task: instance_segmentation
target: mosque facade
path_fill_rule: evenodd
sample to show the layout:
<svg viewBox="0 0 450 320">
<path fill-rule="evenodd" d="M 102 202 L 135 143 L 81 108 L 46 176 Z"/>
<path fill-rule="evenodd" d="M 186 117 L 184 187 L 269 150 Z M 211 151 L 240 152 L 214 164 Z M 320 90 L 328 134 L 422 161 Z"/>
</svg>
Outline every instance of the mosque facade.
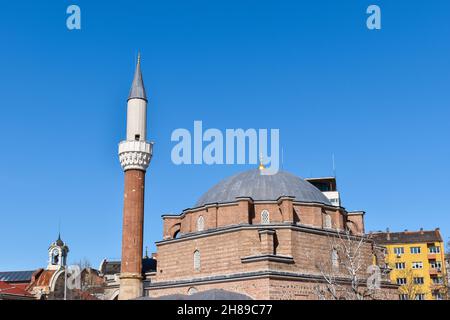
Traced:
<svg viewBox="0 0 450 320">
<path fill-rule="evenodd" d="M 118 299 L 155 298 L 171 295 L 189 295 L 212 290 L 221 290 L 246 296 L 252 299 L 295 299 L 348 298 L 355 286 L 363 298 L 372 288 L 368 282 L 370 266 L 377 266 L 381 279 L 376 290 L 369 294 L 371 298 L 396 298 L 397 287 L 389 282 L 385 272 L 383 247 L 379 247 L 364 232 L 364 211 L 350 212 L 338 203 L 331 203 L 329 198 L 311 182 L 284 171 L 271 175 L 260 174 L 265 167 L 243 172 L 221 181 L 205 193 L 192 207 L 176 215 L 163 215 L 163 238 L 156 243 L 157 251 L 151 257 L 153 268 L 143 271 L 142 246 L 143 233 L 145 174 L 153 153 L 152 144 L 146 141 L 147 100 L 139 57 L 127 106 L 127 138 L 119 145 L 119 158 L 125 174 L 125 187 L 123 221 L 122 252 L 119 292 Z M 350 272 L 348 266 L 357 260 L 358 269 Z"/>
</svg>

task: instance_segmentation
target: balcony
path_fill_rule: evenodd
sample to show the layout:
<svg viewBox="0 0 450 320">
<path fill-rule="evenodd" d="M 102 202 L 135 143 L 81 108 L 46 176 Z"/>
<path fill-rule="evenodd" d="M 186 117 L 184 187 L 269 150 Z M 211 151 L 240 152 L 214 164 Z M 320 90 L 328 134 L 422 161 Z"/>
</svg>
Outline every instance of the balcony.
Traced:
<svg viewBox="0 0 450 320">
<path fill-rule="evenodd" d="M 429 271 L 430 276 L 437 275 L 441 274 L 442 270 L 441 272 L 441 268 L 431 268 Z"/>
<path fill-rule="evenodd" d="M 435 254 L 437 253 L 428 253 L 428 256 L 427 256 L 429 260 L 436 260 L 437 255 Z"/>
</svg>

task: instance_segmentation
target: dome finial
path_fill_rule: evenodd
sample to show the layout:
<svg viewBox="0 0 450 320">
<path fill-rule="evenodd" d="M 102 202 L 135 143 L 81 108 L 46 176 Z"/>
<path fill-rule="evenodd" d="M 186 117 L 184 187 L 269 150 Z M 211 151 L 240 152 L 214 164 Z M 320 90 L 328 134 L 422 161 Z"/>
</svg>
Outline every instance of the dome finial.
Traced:
<svg viewBox="0 0 450 320">
<path fill-rule="evenodd" d="M 258 169 L 261 171 L 264 169 L 265 169 L 265 167 L 263 163 L 263 157 L 261 152 L 260 154 L 260 160 Z"/>
</svg>

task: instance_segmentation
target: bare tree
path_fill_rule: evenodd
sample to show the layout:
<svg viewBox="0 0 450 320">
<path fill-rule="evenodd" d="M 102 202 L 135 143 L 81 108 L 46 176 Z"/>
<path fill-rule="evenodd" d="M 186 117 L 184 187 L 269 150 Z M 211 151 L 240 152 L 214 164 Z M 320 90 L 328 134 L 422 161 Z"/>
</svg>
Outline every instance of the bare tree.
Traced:
<svg viewBox="0 0 450 320">
<path fill-rule="evenodd" d="M 315 288 L 315 292 L 319 299 L 344 300 L 355 300 L 380 299 L 384 297 L 380 288 L 380 283 L 384 274 L 389 270 L 386 268 L 380 268 L 372 262 L 373 257 L 372 253 L 374 248 L 365 236 L 358 236 L 352 235 L 350 230 L 337 231 L 335 235 L 329 235 L 329 251 L 330 255 L 316 262 L 316 266 L 320 273 L 322 281 L 318 282 Z M 371 274 L 369 276 L 368 270 Z"/>
<path fill-rule="evenodd" d="M 403 282 L 398 283 L 400 286 L 398 290 L 400 295 L 406 295 L 407 299 L 410 300 L 415 300 L 418 294 L 424 293 L 421 288 L 420 284 L 415 282 L 415 277 L 416 279 L 417 275 L 412 269 L 405 269 L 397 272 L 397 279 L 404 279 Z M 392 268 L 394 267 L 393 265 Z"/>
</svg>

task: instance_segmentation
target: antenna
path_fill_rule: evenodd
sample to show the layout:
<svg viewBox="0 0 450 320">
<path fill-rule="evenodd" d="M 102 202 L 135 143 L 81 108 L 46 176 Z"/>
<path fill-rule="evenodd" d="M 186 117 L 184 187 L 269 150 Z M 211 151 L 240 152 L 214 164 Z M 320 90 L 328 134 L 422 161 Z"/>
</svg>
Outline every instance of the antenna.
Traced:
<svg viewBox="0 0 450 320">
<path fill-rule="evenodd" d="M 333 152 L 332 155 L 332 163 L 333 175 L 335 179 L 336 177 L 336 173 L 335 160 L 335 156 Z"/>
<path fill-rule="evenodd" d="M 284 157 L 284 149 L 282 146 L 281 151 L 281 168 L 283 171 Z"/>
</svg>

